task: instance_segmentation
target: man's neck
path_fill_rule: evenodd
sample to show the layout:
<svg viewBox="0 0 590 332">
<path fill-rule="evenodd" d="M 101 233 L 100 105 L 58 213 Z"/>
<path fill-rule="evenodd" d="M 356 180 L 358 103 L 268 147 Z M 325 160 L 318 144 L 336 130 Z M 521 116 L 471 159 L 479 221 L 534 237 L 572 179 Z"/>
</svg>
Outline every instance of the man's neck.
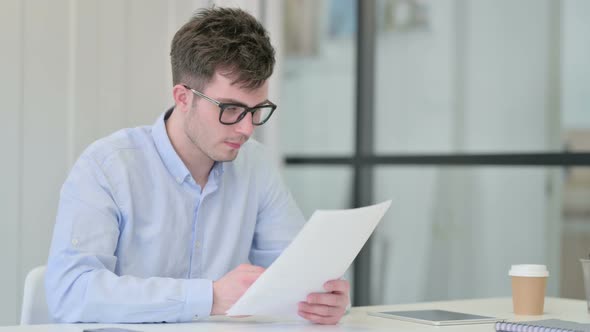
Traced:
<svg viewBox="0 0 590 332">
<path fill-rule="evenodd" d="M 169 118 L 165 123 L 167 133 L 173 147 L 191 174 L 193 178 L 201 187 L 203 189 L 207 182 L 209 174 L 214 164 L 214 162 L 198 148 L 195 145 L 185 134 L 181 119 L 179 114 L 173 111 Z"/>
</svg>

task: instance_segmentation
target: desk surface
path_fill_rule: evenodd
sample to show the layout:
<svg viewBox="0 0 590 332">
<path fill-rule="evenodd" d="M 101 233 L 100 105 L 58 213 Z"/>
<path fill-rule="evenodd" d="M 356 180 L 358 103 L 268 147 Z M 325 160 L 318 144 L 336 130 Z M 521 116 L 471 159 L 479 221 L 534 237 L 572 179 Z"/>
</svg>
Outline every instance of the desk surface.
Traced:
<svg viewBox="0 0 590 332">
<path fill-rule="evenodd" d="M 512 303 L 510 298 L 492 298 L 488 299 L 464 300 L 367 307 L 354 307 L 338 326 L 320 326 L 301 321 L 281 321 L 273 319 L 258 317 L 238 318 L 215 317 L 208 320 L 177 324 L 127 324 L 123 325 L 103 324 L 69 324 L 16 326 L 0 327 L 0 332 L 8 331 L 23 332 L 79 332 L 86 328 L 111 327 L 115 326 L 144 332 L 155 331 L 195 332 L 204 331 L 350 331 L 414 331 L 463 332 L 494 331 L 492 324 L 485 324 L 454 326 L 438 327 L 378 317 L 368 316 L 367 311 L 426 309 L 440 309 L 492 316 L 516 321 L 556 318 L 570 320 L 585 323 L 590 323 L 590 315 L 587 311 L 586 301 L 554 298 L 547 298 L 545 304 L 545 314 L 541 316 L 515 316 L 512 310 Z"/>
</svg>

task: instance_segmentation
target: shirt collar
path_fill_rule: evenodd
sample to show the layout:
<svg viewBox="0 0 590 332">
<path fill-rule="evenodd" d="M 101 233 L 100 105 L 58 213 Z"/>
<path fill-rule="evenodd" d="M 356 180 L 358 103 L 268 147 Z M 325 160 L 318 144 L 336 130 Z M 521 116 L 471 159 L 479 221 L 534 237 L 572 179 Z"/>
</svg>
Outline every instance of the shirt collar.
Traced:
<svg viewBox="0 0 590 332">
<path fill-rule="evenodd" d="M 216 177 L 217 177 L 221 176 L 224 172 L 225 162 L 223 162 L 215 161 L 211 171 L 215 176 Z"/>
<path fill-rule="evenodd" d="M 174 178 L 177 183 L 181 184 L 190 176 L 190 172 L 178 155 L 174 149 L 166 130 L 165 122 L 174 111 L 174 107 L 172 107 L 158 117 L 152 128 L 151 134 L 158 152 L 161 158 L 169 172 Z M 215 161 L 210 173 L 210 178 L 217 180 L 224 173 L 224 162 L 219 162 Z"/>
<path fill-rule="evenodd" d="M 174 149 L 167 133 L 165 122 L 172 113 L 174 109 L 173 107 L 164 112 L 161 116 L 160 115 L 152 127 L 151 133 L 156 147 L 161 158 L 169 172 L 174 178 L 176 182 L 180 184 L 184 182 L 190 174 L 190 173 Z"/>
</svg>

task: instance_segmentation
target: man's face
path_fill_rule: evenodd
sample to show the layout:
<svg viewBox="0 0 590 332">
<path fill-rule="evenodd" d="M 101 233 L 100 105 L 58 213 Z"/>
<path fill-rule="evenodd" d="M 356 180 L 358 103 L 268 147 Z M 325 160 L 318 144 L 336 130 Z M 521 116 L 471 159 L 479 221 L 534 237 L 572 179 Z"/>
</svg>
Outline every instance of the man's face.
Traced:
<svg viewBox="0 0 590 332">
<path fill-rule="evenodd" d="M 184 126 L 184 132 L 197 149 L 213 161 L 230 161 L 236 158 L 240 148 L 250 137 L 254 131 L 254 127 L 252 123 L 252 114 L 248 113 L 240 122 L 232 125 L 224 125 L 219 122 L 220 108 L 212 102 L 193 94 L 193 103 L 188 112 Z M 252 107 L 267 102 L 268 94 L 268 82 L 264 83 L 261 87 L 251 90 L 240 88 L 239 84 L 231 85 L 232 80 L 216 72 L 213 78 L 201 92 L 211 98 L 223 103 L 237 103 Z"/>
</svg>

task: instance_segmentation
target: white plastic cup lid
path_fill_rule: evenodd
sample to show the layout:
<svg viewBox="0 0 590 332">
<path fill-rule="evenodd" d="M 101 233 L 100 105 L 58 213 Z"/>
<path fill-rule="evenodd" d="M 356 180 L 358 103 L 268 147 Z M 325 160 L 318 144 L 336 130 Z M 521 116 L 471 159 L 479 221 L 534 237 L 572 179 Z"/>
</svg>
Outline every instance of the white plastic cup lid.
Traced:
<svg viewBox="0 0 590 332">
<path fill-rule="evenodd" d="M 519 265 L 512 265 L 509 272 L 509 276 L 524 277 L 548 277 L 549 275 L 546 265 L 524 264 Z"/>
</svg>

